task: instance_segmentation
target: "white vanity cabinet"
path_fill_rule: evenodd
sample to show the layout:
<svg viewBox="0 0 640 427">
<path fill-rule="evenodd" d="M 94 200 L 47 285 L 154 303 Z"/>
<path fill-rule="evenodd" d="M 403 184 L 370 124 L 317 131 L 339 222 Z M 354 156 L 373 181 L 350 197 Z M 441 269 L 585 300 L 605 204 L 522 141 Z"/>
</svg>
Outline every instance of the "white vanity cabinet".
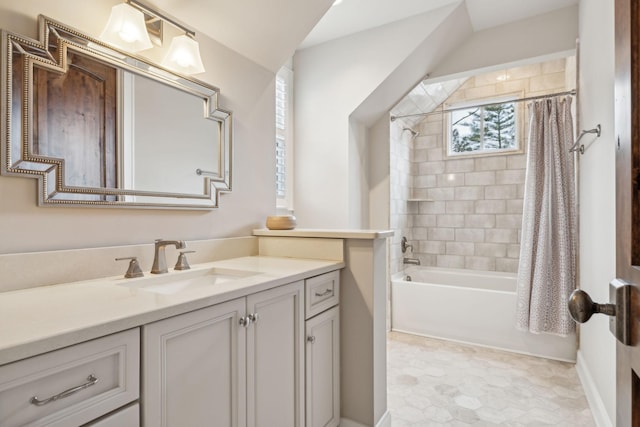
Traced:
<svg viewBox="0 0 640 427">
<path fill-rule="evenodd" d="M 143 327 L 143 371 L 142 424 L 148 427 L 217 426 L 224 427 L 303 427 L 304 421 L 303 392 L 304 370 L 304 323 L 303 282 L 296 282 L 209 307 L 156 322 Z"/>
<path fill-rule="evenodd" d="M 137 417 L 128 417 L 129 412 L 125 409 L 124 416 L 115 410 L 139 399 L 139 329 L 135 328 L 5 365 L 0 366 L 0 427 L 32 426 L 78 427 L 111 413 L 108 418 L 121 420 L 120 427 L 137 427 Z"/>
<path fill-rule="evenodd" d="M 306 316 L 306 378 L 306 427 L 337 427 L 340 422 L 340 379 L 339 368 L 340 364 L 339 335 L 339 272 L 335 271 L 308 279 L 305 284 Z"/>
</svg>

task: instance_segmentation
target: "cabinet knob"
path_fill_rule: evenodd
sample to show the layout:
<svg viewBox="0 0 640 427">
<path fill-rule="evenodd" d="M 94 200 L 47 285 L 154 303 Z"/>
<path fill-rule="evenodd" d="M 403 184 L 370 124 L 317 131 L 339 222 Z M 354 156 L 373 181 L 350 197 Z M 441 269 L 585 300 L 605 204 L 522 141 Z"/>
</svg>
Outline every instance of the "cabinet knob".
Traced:
<svg viewBox="0 0 640 427">
<path fill-rule="evenodd" d="M 308 342 L 312 344 L 315 343 L 316 339 L 316 337 L 314 336 L 308 336 L 307 339 Z"/>
<path fill-rule="evenodd" d="M 248 328 L 251 324 L 256 322 L 260 319 L 258 313 L 251 313 L 246 316 L 240 317 L 239 322 L 240 325 L 245 327 Z"/>
<path fill-rule="evenodd" d="M 251 321 L 248 316 L 244 316 L 239 318 L 239 324 L 244 327 L 249 327 L 251 323 Z"/>
</svg>

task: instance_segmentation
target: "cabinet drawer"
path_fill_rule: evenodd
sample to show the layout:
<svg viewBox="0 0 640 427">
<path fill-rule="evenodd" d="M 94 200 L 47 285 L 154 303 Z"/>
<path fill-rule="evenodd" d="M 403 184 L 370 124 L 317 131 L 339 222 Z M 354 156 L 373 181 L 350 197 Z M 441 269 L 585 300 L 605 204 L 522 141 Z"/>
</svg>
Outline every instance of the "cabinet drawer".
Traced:
<svg viewBox="0 0 640 427">
<path fill-rule="evenodd" d="M 305 318 L 307 319 L 339 303 L 339 270 L 335 271 L 311 278 L 305 280 Z"/>
<path fill-rule="evenodd" d="M 139 413 L 140 409 L 138 403 L 125 408 L 95 422 L 90 423 L 82 427 L 140 427 L 140 418 Z"/>
<path fill-rule="evenodd" d="M 76 426 L 86 423 L 137 399 L 139 395 L 139 329 L 133 329 L 9 364 L 0 367 L 0 425 L 4 427 L 23 426 Z"/>
</svg>

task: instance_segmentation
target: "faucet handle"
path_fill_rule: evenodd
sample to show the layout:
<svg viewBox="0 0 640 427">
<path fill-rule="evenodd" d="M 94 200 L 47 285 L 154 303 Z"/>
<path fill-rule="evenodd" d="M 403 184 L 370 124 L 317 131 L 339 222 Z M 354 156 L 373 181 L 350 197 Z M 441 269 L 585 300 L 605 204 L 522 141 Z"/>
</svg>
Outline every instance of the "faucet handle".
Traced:
<svg viewBox="0 0 640 427">
<path fill-rule="evenodd" d="M 410 249 L 413 253 L 413 247 L 410 243 L 409 245 L 408 242 L 407 238 L 403 236 L 401 240 L 401 249 L 403 254 L 406 253 L 407 249 Z"/>
<path fill-rule="evenodd" d="M 186 270 L 190 269 L 190 266 L 187 260 L 186 255 L 186 254 L 196 252 L 193 250 L 189 250 L 191 251 L 180 251 L 176 265 L 174 266 L 174 270 Z"/>
<path fill-rule="evenodd" d="M 126 278 L 132 278 L 143 277 L 144 275 L 142 271 L 138 262 L 137 257 L 129 257 L 115 258 L 116 261 L 126 260 L 130 260 L 129 266 L 127 271 L 124 276 Z"/>
</svg>

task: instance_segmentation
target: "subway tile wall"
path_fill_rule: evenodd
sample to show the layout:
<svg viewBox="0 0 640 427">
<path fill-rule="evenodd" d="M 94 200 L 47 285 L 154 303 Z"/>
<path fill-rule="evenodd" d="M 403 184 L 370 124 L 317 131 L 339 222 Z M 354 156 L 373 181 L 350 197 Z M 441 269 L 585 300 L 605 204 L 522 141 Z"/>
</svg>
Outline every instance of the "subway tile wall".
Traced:
<svg viewBox="0 0 640 427">
<path fill-rule="evenodd" d="M 394 121 L 391 127 L 391 227 L 396 230 L 391 249 L 391 273 L 403 271 L 402 259 L 406 256 L 420 259 L 421 265 L 491 271 L 516 272 L 518 267 L 526 161 L 526 151 L 509 154 L 447 158 L 443 133 L 445 122 L 442 114 L 431 114 L 418 122 Z M 478 101 L 507 94 L 525 97 L 565 91 L 575 88 L 575 59 L 572 57 L 498 71 L 470 78 L 441 105 L 437 109 L 460 102 Z M 526 103 L 520 103 L 519 145 L 525 148 L 528 125 Z M 405 254 L 401 254 L 400 241 L 405 235 L 414 249 Z M 408 126 L 420 131 L 420 135 L 415 138 L 401 128 Z"/>
<path fill-rule="evenodd" d="M 391 241 L 390 256 L 390 270 L 392 274 L 402 270 L 401 238 L 404 236 L 413 238 L 411 226 L 413 222 L 413 213 L 417 213 L 417 205 L 407 202 L 411 195 L 413 183 L 412 171 L 412 149 L 413 141 L 410 132 L 401 130 L 405 126 L 400 122 L 394 122 L 390 129 L 390 144 L 391 148 L 390 157 L 390 227 L 396 231 Z"/>
</svg>

